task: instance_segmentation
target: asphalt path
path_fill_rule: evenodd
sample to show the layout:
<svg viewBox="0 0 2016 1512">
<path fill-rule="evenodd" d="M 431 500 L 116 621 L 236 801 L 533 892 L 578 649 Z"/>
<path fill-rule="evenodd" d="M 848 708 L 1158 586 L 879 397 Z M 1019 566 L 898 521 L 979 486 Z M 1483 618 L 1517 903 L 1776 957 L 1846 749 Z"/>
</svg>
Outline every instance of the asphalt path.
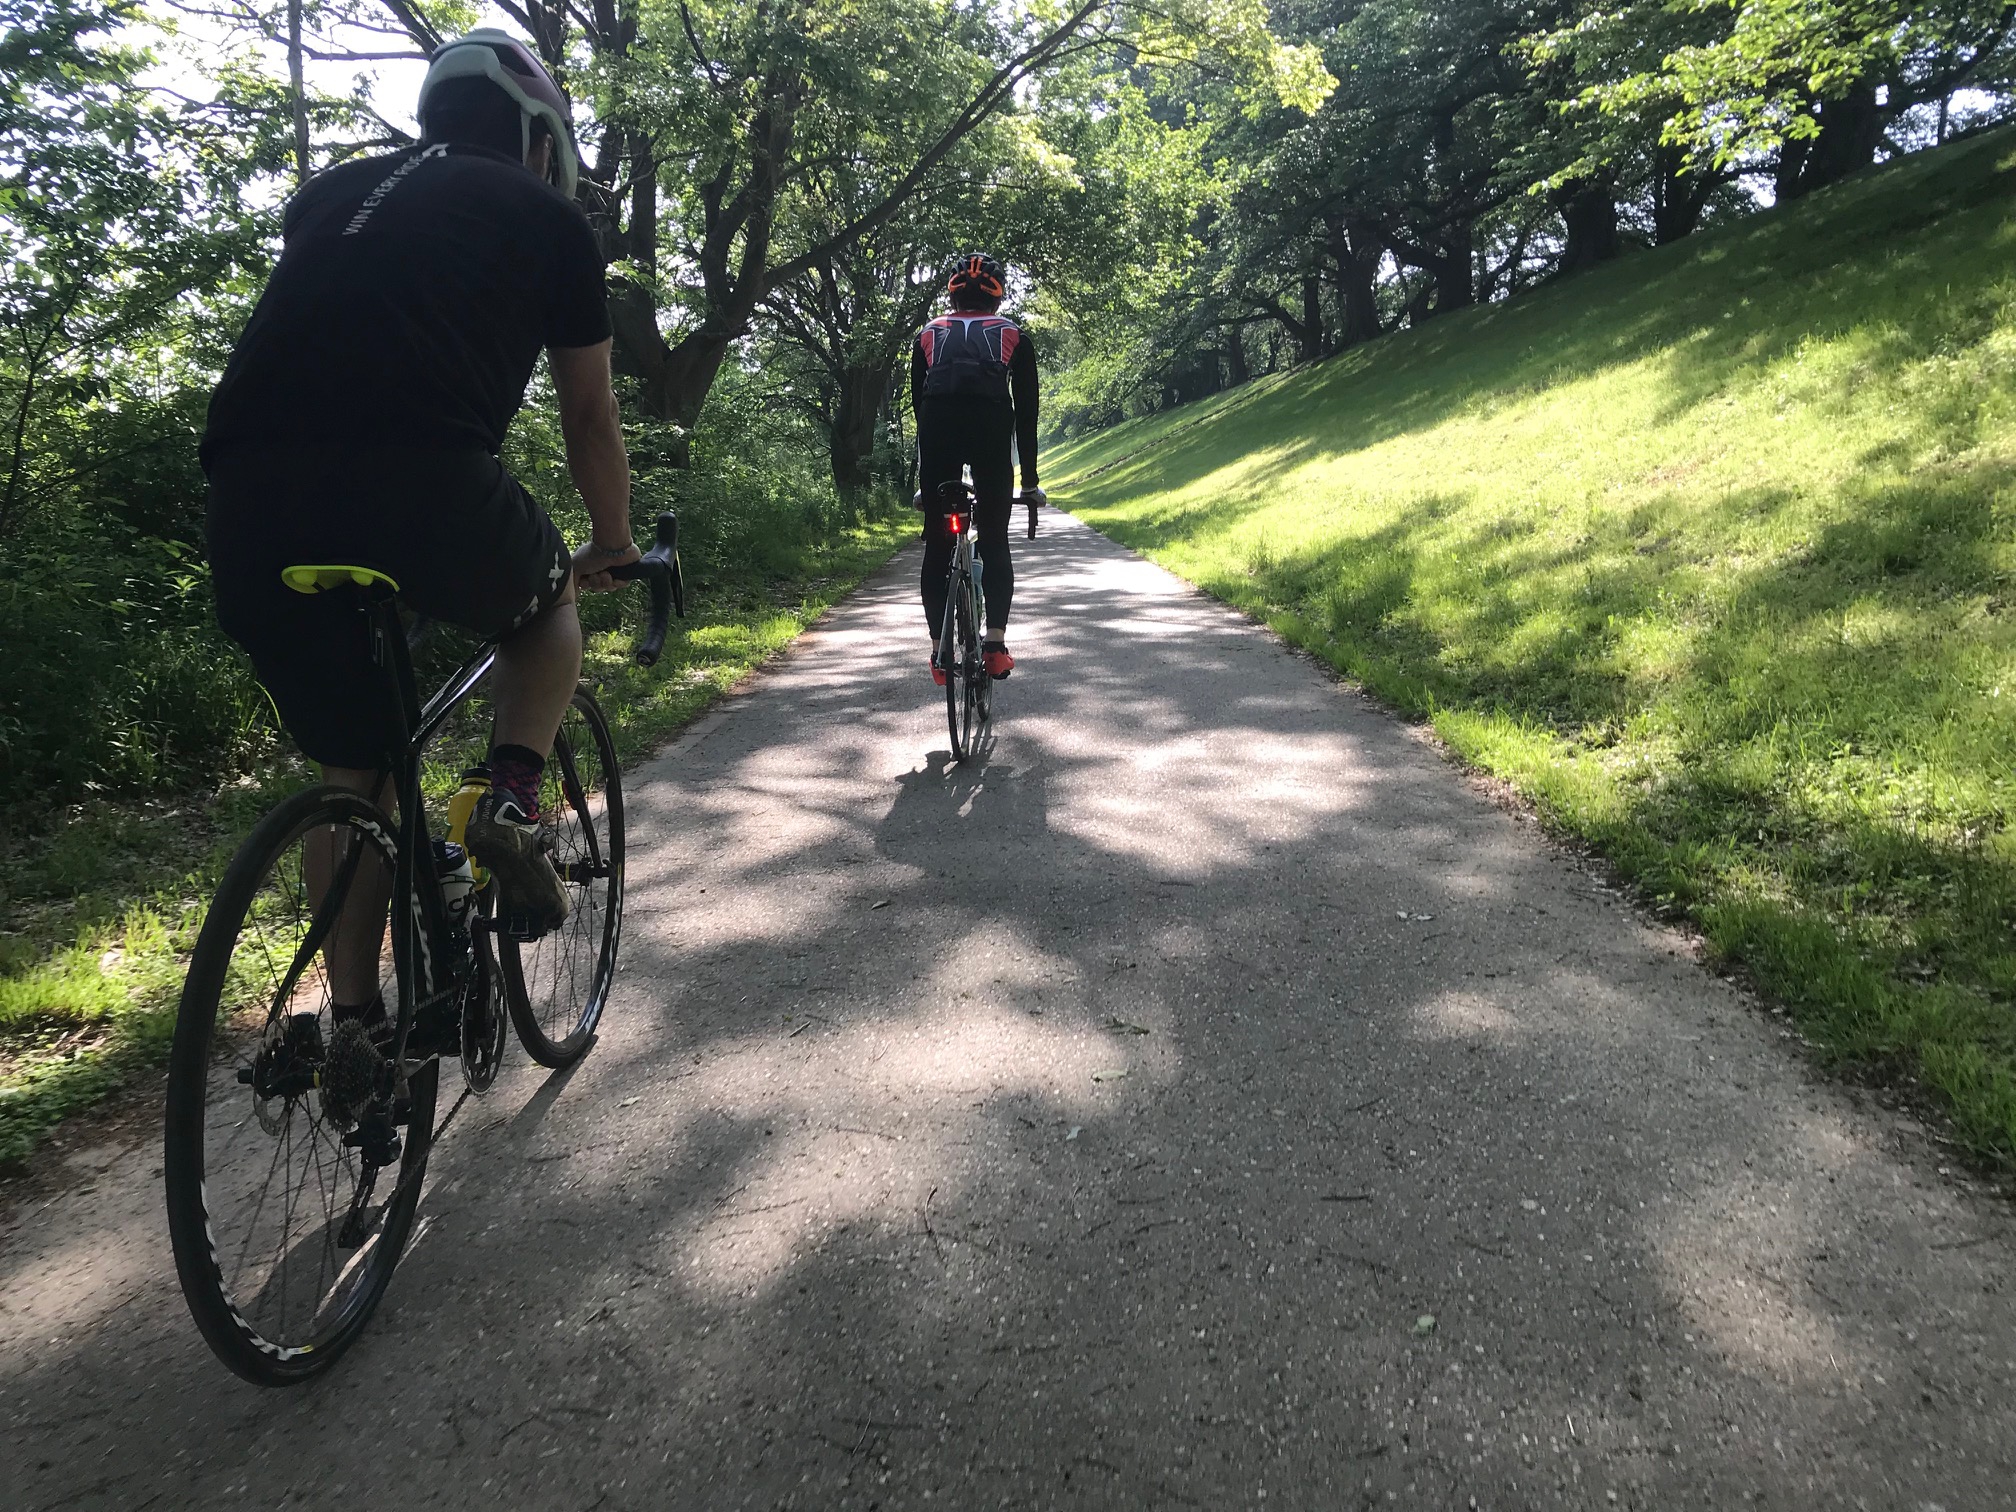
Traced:
<svg viewBox="0 0 2016 1512">
<path fill-rule="evenodd" d="M 436 1148 L 422 1232 L 363 1343 L 316 1385 L 264 1393 L 225 1374 L 190 1326 L 171 1277 L 153 1132 L 73 1156 L 71 1191 L 13 1212 L 0 1247 L 0 1500 L 9 1508 L 1230 1508 L 2001 1508 L 2016 1505 L 2016 1299 L 2009 1209 L 1940 1169 L 1938 1148 L 1910 1122 L 1818 1078 L 1781 1027 L 1461 776 L 1416 734 L 1175 579 L 1054 512 L 1037 543 L 1018 542 L 1017 674 L 998 689 L 996 738 L 981 760 L 952 768 L 907 552 L 630 784 L 631 882 L 620 985 L 599 1046 L 571 1077 L 547 1079 L 520 1059 Z"/>
</svg>

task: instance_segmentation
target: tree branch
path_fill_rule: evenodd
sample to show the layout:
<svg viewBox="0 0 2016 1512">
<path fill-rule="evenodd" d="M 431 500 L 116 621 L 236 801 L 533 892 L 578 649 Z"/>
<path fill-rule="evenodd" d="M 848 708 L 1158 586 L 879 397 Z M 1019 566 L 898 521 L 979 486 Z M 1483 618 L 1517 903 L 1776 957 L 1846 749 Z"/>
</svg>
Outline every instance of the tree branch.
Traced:
<svg viewBox="0 0 2016 1512">
<path fill-rule="evenodd" d="M 382 0 L 388 10 L 392 13 L 408 36 L 430 53 L 441 45 L 444 40 L 431 23 L 405 0 Z"/>
<path fill-rule="evenodd" d="M 686 0 L 680 0 L 679 10 L 683 29 L 691 52 L 710 82 L 718 89 L 722 82 L 715 65 L 708 56 L 700 39 Z"/>
<path fill-rule="evenodd" d="M 848 246 L 890 219 L 923 181 L 926 175 L 1011 94 L 1015 86 L 1072 40 L 1106 0 L 1082 0 L 1054 29 L 1003 65 L 969 101 L 938 139 L 876 204 L 823 241 L 770 272 L 770 281 L 793 277 Z"/>
</svg>

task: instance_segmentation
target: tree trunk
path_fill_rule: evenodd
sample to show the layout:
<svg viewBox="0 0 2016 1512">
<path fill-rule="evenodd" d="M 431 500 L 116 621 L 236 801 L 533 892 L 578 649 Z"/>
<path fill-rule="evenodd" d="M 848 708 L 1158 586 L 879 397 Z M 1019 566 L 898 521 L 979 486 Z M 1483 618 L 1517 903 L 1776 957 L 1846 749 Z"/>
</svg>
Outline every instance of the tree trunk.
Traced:
<svg viewBox="0 0 2016 1512">
<path fill-rule="evenodd" d="M 1248 382 L 1251 376 L 1244 345 L 1244 327 L 1237 325 L 1225 327 L 1225 366 L 1228 386 L 1237 386 Z"/>
<path fill-rule="evenodd" d="M 1434 286 L 1433 314 L 1440 315 L 1473 305 L 1476 301 L 1472 226 L 1467 222 L 1458 222 L 1444 237 L 1440 253 L 1430 265 Z"/>
<path fill-rule="evenodd" d="M 1812 140 L 1804 138 L 1795 140 L 1788 137 L 1782 142 L 1773 180 L 1774 199 L 1780 204 L 1795 199 L 1804 191 L 1799 186 L 1805 163 L 1811 152 Z"/>
<path fill-rule="evenodd" d="M 629 158 L 633 176 L 629 222 L 625 248 L 629 257 L 646 280 L 655 281 L 657 269 L 658 217 L 658 164 L 652 155 L 649 137 L 633 133 L 629 143 Z"/>
<path fill-rule="evenodd" d="M 1581 180 L 1565 188 L 1556 195 L 1556 207 L 1563 219 L 1566 241 L 1557 269 L 1557 276 L 1569 276 L 1620 256 L 1622 251 L 1617 208 L 1611 186 L 1600 181 Z"/>
<path fill-rule="evenodd" d="M 1795 187 L 1796 198 L 1872 165 L 1882 138 L 1884 110 L 1877 103 L 1874 85 L 1859 84 L 1843 97 L 1821 101 L 1817 109 L 1821 127 L 1802 166 Z"/>
<path fill-rule="evenodd" d="M 656 304 L 649 290 L 619 279 L 609 289 L 609 309 L 615 336 L 615 353 L 620 369 L 638 382 L 642 404 L 651 414 L 675 427 L 664 461 L 679 469 L 690 465 L 690 436 L 714 379 L 737 334 L 706 322 L 681 338 L 677 346 L 669 346 L 656 326 Z"/>
<path fill-rule="evenodd" d="M 13 419 L 6 488 L 0 495 L 0 538 L 4 538 L 16 524 L 16 509 L 20 500 L 27 459 L 26 432 L 42 374 L 43 363 L 67 315 L 60 315 L 44 328 L 21 368 L 20 390 Z M 75 295 L 65 308 L 75 308 Z"/>
<path fill-rule="evenodd" d="M 1340 322 L 1336 335 L 1336 349 L 1343 350 L 1382 334 L 1376 291 L 1376 272 L 1384 250 L 1375 233 L 1366 225 L 1345 214 L 1326 218 L 1326 228 L 1332 257 L 1336 265 L 1339 294 Z"/>
<path fill-rule="evenodd" d="M 1301 321 L 1293 333 L 1298 343 L 1298 360 L 1304 362 L 1314 361 L 1324 355 L 1325 337 L 1320 278 L 1314 271 L 1304 274 L 1301 281 Z"/>
<path fill-rule="evenodd" d="M 860 492 L 872 486 L 875 441 L 888 377 L 887 372 L 870 366 L 849 368 L 838 385 L 829 439 L 829 455 L 832 475 L 837 489 L 843 495 Z"/>
<path fill-rule="evenodd" d="M 1691 234 L 1698 226 L 1709 197 L 1720 181 L 1703 172 L 1687 172 L 1687 159 L 1676 149 L 1661 145 L 1655 155 L 1655 174 L 1652 187 L 1655 244 L 1664 245 Z"/>
<path fill-rule="evenodd" d="M 1516 235 L 1503 263 L 1495 270 L 1487 269 L 1482 279 L 1480 294 L 1482 301 L 1488 302 L 1496 298 L 1501 287 L 1507 299 L 1520 292 L 1522 285 L 1520 276 L 1525 255 L 1533 234 L 1531 223 L 1522 226 Z"/>
<path fill-rule="evenodd" d="M 1253 308 L 1271 318 L 1294 343 L 1297 362 L 1312 361 L 1322 355 L 1324 335 L 1320 297 L 1320 281 L 1312 275 L 1302 282 L 1302 315 L 1299 319 L 1275 298 L 1248 295 L 1246 300 Z"/>
<path fill-rule="evenodd" d="M 1418 327 L 1432 317 L 1432 299 L 1434 286 L 1432 278 L 1423 276 L 1405 304 L 1404 319 L 1409 329 Z"/>
</svg>

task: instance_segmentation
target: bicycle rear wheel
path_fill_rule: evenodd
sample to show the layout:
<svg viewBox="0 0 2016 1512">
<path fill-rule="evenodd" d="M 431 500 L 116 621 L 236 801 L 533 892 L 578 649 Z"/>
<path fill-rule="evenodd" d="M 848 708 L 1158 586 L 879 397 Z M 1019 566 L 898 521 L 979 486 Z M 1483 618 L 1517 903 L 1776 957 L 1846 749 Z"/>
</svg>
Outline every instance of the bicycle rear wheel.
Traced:
<svg viewBox="0 0 2016 1512">
<path fill-rule="evenodd" d="M 350 1029 L 339 1039 L 333 1019 L 328 960 L 346 957 L 361 975 L 375 970 L 390 1010 L 397 1005 L 396 979 L 386 938 L 397 838 L 380 811 L 352 793 L 320 787 L 292 796 L 267 816 L 239 848 L 215 897 L 195 948 L 179 1009 L 166 1091 L 163 1171 L 171 1239 L 182 1290 L 202 1335 L 229 1369 L 258 1385 L 291 1385 L 323 1371 L 355 1340 L 385 1291 L 409 1235 L 431 1144 L 437 1069 L 432 1061 L 409 1078 L 403 1154 L 382 1169 L 357 1142 L 370 1097 L 357 1091 L 385 1074 L 382 1059 Z"/>
<path fill-rule="evenodd" d="M 562 926 L 530 942 L 500 936 L 499 958 L 511 1016 L 525 1050 L 538 1064 L 555 1069 L 571 1065 L 589 1050 L 613 981 L 623 898 L 623 810 L 618 761 L 607 723 L 591 694 L 579 688 L 567 710 L 541 784 L 540 813 L 551 843 L 552 860 L 568 895 L 569 914 Z"/>
</svg>

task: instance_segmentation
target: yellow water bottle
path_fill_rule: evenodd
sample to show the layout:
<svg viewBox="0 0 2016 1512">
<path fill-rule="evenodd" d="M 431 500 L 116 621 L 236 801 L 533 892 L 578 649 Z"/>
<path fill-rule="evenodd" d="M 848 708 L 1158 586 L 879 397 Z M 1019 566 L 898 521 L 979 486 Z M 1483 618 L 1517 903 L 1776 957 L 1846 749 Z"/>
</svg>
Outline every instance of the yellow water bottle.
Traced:
<svg viewBox="0 0 2016 1512">
<path fill-rule="evenodd" d="M 447 841 L 466 850 L 466 828 L 476 806 L 491 789 L 491 771 L 486 763 L 479 763 L 464 771 L 461 785 L 449 800 L 447 809 L 448 823 Z M 487 871 L 474 863 L 473 856 L 470 861 L 475 886 L 479 889 L 487 883 Z"/>
</svg>

